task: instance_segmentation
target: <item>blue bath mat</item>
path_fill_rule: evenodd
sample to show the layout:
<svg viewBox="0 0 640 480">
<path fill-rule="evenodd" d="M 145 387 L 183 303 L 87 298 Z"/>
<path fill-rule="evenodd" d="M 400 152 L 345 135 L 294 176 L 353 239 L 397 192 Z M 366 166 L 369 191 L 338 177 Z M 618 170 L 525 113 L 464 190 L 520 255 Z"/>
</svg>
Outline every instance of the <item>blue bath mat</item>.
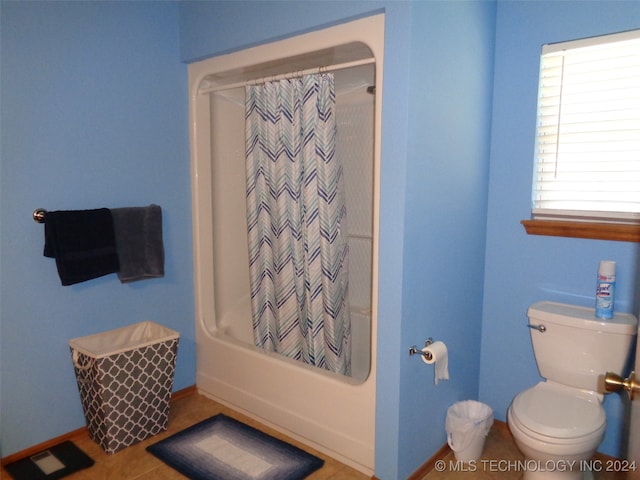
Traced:
<svg viewBox="0 0 640 480">
<path fill-rule="evenodd" d="M 147 447 L 147 451 L 192 480 L 301 480 L 322 466 L 324 461 L 296 447 L 222 414 L 220 414 L 201 422 L 151 446 Z"/>
</svg>

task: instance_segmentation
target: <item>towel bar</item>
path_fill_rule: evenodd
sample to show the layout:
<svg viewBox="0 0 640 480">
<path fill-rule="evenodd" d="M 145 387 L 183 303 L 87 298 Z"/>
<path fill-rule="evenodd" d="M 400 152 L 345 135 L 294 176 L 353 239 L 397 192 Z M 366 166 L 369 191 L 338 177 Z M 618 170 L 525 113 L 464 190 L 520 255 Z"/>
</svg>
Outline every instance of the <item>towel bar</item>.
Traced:
<svg viewBox="0 0 640 480">
<path fill-rule="evenodd" d="M 45 222 L 45 215 L 47 211 L 46 209 L 39 208 L 35 210 L 34 211 L 32 215 L 34 221 L 41 224 Z"/>
</svg>

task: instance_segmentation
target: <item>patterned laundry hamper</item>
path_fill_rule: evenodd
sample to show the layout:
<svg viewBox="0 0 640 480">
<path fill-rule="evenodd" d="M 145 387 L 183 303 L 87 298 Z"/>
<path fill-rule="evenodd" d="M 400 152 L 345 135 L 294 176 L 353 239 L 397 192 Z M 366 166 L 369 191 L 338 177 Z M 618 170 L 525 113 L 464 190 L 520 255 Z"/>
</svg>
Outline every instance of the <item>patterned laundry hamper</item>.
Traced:
<svg viewBox="0 0 640 480">
<path fill-rule="evenodd" d="M 148 321 L 94 335 L 69 340 L 74 367 L 84 413 L 90 438 L 100 445 L 108 453 L 113 453 L 165 430 L 168 426 L 169 404 L 173 385 L 179 333 L 153 322 Z"/>
</svg>

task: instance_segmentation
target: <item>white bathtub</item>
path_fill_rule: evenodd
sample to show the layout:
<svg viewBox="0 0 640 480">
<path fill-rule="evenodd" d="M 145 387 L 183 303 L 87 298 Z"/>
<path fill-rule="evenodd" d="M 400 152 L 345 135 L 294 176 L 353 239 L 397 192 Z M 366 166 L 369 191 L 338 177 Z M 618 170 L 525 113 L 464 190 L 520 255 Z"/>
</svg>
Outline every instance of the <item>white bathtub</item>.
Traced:
<svg viewBox="0 0 640 480">
<path fill-rule="evenodd" d="M 366 378 L 369 373 L 369 358 L 352 358 L 353 378 L 343 377 L 257 348 L 251 343 L 252 333 L 249 329 L 234 326 L 250 324 L 246 321 L 224 323 L 213 332 L 200 322 L 197 329 L 197 386 L 200 392 L 215 400 L 239 410 L 367 474 L 373 474 L 374 402 L 370 401 L 375 397 L 375 380 Z M 370 345 L 369 317 L 352 311 L 353 341 Z M 357 352 L 363 353 L 363 348 L 352 348 Z"/>
<path fill-rule="evenodd" d="M 365 310 L 352 310 L 350 314 L 352 335 L 351 378 L 346 380 L 350 383 L 356 384 L 364 382 L 369 375 L 371 356 L 370 348 L 371 342 L 371 324 L 370 313 Z M 215 335 L 245 347 L 258 353 L 272 356 L 280 360 L 280 356 L 254 346 L 254 342 L 250 319 L 251 315 L 249 299 L 244 303 L 238 305 L 236 309 L 229 311 L 219 322 L 219 326 Z M 327 372 L 317 368 L 311 368 L 311 371 L 323 374 Z M 291 361 L 295 365 L 299 365 L 298 361 Z M 343 377 L 335 375 L 339 379 Z"/>
</svg>

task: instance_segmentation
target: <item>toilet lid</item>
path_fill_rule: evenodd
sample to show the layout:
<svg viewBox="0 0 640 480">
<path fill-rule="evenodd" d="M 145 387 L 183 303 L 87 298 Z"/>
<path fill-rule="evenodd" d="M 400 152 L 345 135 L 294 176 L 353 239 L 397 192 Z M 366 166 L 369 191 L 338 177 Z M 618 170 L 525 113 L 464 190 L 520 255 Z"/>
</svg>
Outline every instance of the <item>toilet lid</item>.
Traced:
<svg viewBox="0 0 640 480">
<path fill-rule="evenodd" d="M 518 394 L 514 400 L 512 411 L 524 426 L 537 433 L 556 438 L 575 438 L 591 434 L 602 427 L 606 420 L 604 409 L 595 395 L 542 381 L 536 386 Z"/>
</svg>

